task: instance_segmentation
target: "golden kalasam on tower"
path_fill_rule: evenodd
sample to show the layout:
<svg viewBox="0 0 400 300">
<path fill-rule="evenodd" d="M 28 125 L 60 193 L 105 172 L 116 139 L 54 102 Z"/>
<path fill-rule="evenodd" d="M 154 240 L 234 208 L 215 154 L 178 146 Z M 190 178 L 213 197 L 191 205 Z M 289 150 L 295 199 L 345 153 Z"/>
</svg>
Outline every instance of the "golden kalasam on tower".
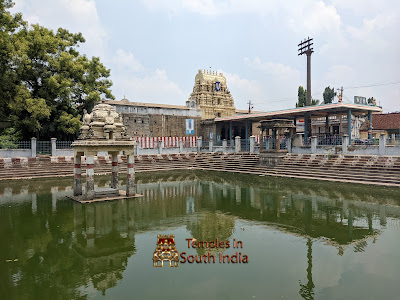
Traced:
<svg viewBox="0 0 400 300">
<path fill-rule="evenodd" d="M 222 73 L 218 73 L 210 70 L 199 70 L 195 77 L 195 83 L 191 94 L 187 102 L 187 106 L 192 108 L 196 107 L 201 109 L 202 115 L 202 119 L 212 119 L 216 117 L 223 117 L 235 115 L 235 109 L 233 97 L 227 87 L 226 80 Z"/>
</svg>

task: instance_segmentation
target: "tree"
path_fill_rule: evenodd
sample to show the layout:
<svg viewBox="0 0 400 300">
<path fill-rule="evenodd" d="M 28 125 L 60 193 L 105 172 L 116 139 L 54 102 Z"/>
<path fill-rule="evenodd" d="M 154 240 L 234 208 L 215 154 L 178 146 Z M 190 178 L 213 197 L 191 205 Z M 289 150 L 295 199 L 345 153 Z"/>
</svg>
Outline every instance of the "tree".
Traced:
<svg viewBox="0 0 400 300">
<path fill-rule="evenodd" d="M 306 95 L 307 91 L 301 86 L 299 86 L 298 91 L 298 102 L 296 103 L 296 107 L 302 107 L 306 106 Z M 316 99 L 312 99 L 311 104 L 312 105 L 318 105 L 320 101 Z"/>
<path fill-rule="evenodd" d="M 90 112 L 94 105 L 100 101 L 102 95 L 108 98 L 115 99 L 110 90 L 112 83 L 108 78 L 111 72 L 100 61 L 96 56 L 90 59 L 84 55 L 80 55 L 76 48 L 85 41 L 81 33 L 75 34 L 61 28 L 56 31 L 37 25 L 28 26 L 21 18 L 19 22 L 0 28 L 0 36 L 7 36 L 14 44 L 8 48 L 10 53 L 3 65 L 7 75 L 0 88 L 2 110 L 0 112 L 6 115 L 18 132 L 26 139 L 34 136 L 46 139 L 53 137 L 61 139 L 73 139 L 77 134 L 81 124 L 80 120 L 83 110 L 86 109 Z M 18 14 L 13 17 L 5 10 L 10 8 L 13 4 L 8 0 L 0 0 L 0 9 L 4 7 L 1 19 L 17 18 Z"/>
<path fill-rule="evenodd" d="M 334 98 L 336 95 L 335 91 L 334 93 L 334 87 L 330 88 L 330 86 L 329 86 L 327 87 L 326 87 L 324 92 L 323 94 L 324 104 L 332 103 Z"/>
<path fill-rule="evenodd" d="M 311 104 L 312 106 L 317 105 L 319 105 L 320 101 L 321 100 L 316 99 L 312 99 Z"/>
<path fill-rule="evenodd" d="M 298 91 L 298 102 L 296 103 L 296 107 L 302 107 L 306 106 L 306 90 L 301 86 L 299 86 Z"/>
<path fill-rule="evenodd" d="M 19 137 L 14 128 L 6 128 L 0 136 L 0 148 L 5 149 L 12 149 L 17 148 L 17 142 L 19 138 Z"/>
<path fill-rule="evenodd" d="M 15 85 L 14 83 L 17 79 L 17 75 L 14 70 L 15 66 L 15 56 L 17 45 L 15 34 L 18 29 L 26 25 L 26 24 L 22 19 L 22 14 L 11 15 L 8 10 L 12 8 L 14 4 L 8 0 L 0 0 L 0 118 L 3 120 L 7 120 L 10 113 L 10 110 L 8 106 L 9 100 L 11 98 L 15 95 Z"/>
</svg>

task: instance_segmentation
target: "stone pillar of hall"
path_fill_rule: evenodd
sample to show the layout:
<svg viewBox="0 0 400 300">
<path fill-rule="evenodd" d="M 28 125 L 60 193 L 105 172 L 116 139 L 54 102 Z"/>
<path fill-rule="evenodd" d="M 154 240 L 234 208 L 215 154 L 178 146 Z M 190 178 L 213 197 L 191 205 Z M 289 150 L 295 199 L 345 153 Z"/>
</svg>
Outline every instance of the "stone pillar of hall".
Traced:
<svg viewBox="0 0 400 300">
<path fill-rule="evenodd" d="M 372 138 L 372 128 L 373 130 L 372 121 L 372 111 L 368 111 L 369 129 L 368 127 L 368 139 L 371 140 Z"/>
<path fill-rule="evenodd" d="M 328 134 L 329 132 L 329 115 L 328 113 L 325 117 L 325 133 Z"/>
<path fill-rule="evenodd" d="M 272 149 L 274 150 L 278 149 L 276 147 L 276 129 L 271 129 L 272 133 L 271 131 L 271 137 L 270 141 L 272 141 L 272 148 L 270 144 L 268 148 L 268 149 Z M 268 136 L 269 134 L 269 128 L 268 130 Z"/>
<path fill-rule="evenodd" d="M 136 194 L 135 176 L 134 163 L 134 157 L 133 153 L 128 153 L 127 156 L 127 170 L 126 189 L 126 195 L 129 196 L 135 196 Z"/>
<path fill-rule="evenodd" d="M 274 129 L 275 131 L 275 137 L 276 139 L 275 144 L 276 142 L 275 146 L 276 144 L 275 150 L 279 151 L 280 149 L 280 133 L 279 129 Z"/>
<path fill-rule="evenodd" d="M 118 174 L 119 170 L 118 163 L 118 152 L 113 152 L 111 153 L 112 159 L 112 171 L 111 184 L 111 188 L 119 189 L 118 188 Z"/>
<path fill-rule="evenodd" d="M 304 116 L 304 145 L 308 145 L 308 131 L 309 123 L 310 119 L 309 121 L 309 117 L 306 113 Z"/>
<path fill-rule="evenodd" d="M 349 145 L 351 145 L 352 141 L 352 113 L 351 109 L 348 109 L 347 112 L 347 134 L 349 137 Z"/>
<path fill-rule="evenodd" d="M 89 200 L 94 199 L 94 154 L 89 152 L 90 153 L 86 153 L 86 198 Z"/>
<path fill-rule="evenodd" d="M 82 153 L 76 153 L 74 156 L 74 183 L 73 190 L 74 196 L 78 196 L 82 195 L 82 187 L 81 168 L 81 159 Z"/>
</svg>

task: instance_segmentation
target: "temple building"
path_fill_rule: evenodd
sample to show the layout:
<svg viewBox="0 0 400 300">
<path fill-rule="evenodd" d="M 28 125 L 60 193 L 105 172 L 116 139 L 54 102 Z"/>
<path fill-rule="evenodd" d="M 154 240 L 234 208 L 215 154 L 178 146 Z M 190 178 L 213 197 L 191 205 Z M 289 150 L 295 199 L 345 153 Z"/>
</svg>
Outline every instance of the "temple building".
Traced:
<svg viewBox="0 0 400 300">
<path fill-rule="evenodd" d="M 248 110 L 237 110 L 234 105 L 234 100 L 227 86 L 226 79 L 223 74 L 212 71 L 199 70 L 195 77 L 195 84 L 186 105 L 175 105 L 156 103 L 133 102 L 124 97 L 121 101 L 109 100 L 103 100 L 103 103 L 113 106 L 116 112 L 120 114 L 128 136 L 133 137 L 147 136 L 150 137 L 171 137 L 194 136 L 208 135 L 208 126 L 204 123 L 217 117 L 224 117 L 233 116 L 237 114 L 247 114 Z M 240 127 L 235 134 L 240 134 Z M 227 138 L 227 134 L 222 138 Z"/>
<path fill-rule="evenodd" d="M 201 119 L 213 119 L 217 117 L 226 117 L 235 115 L 236 111 L 234 104 L 234 100 L 227 86 L 225 78 L 222 73 L 218 73 L 213 71 L 199 70 L 195 77 L 195 83 L 191 94 L 186 104 L 189 107 L 198 107 L 201 111 Z"/>
<path fill-rule="evenodd" d="M 187 136 L 187 120 L 193 120 L 189 123 L 193 124 L 193 129 L 189 135 L 194 136 L 198 136 L 200 132 L 200 124 L 201 114 L 200 110 L 195 107 L 189 107 L 182 105 L 174 105 L 154 103 L 133 102 L 124 97 L 121 101 L 107 100 L 103 102 L 114 107 L 117 113 L 121 113 L 122 117 L 123 123 L 127 131 L 127 135 L 131 137 L 142 136 L 156 137 L 169 136 Z"/>
</svg>

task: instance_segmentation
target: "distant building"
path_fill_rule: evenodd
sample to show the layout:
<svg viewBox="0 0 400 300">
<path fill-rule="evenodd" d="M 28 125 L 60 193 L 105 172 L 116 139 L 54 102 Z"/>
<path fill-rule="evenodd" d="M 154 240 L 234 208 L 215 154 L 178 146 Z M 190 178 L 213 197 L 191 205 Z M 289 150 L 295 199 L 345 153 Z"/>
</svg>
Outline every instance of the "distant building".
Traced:
<svg viewBox="0 0 400 300">
<path fill-rule="evenodd" d="M 104 100 L 104 102 L 113 106 L 114 106 L 117 112 L 122 114 L 123 122 L 127 130 L 128 135 L 132 137 L 137 136 L 148 136 L 152 137 L 171 136 L 184 136 L 188 135 L 192 136 L 196 136 L 200 134 L 200 127 L 201 111 L 196 108 L 190 108 L 186 106 L 162 104 L 132 102 L 125 98 L 120 101 L 108 100 Z M 186 127 L 188 123 L 193 125 L 194 130 L 188 131 Z M 189 122 L 185 120 L 193 120 Z"/>
<path fill-rule="evenodd" d="M 152 137 L 169 136 L 198 136 L 203 135 L 207 140 L 209 136 L 208 126 L 213 123 L 212 120 L 217 117 L 224 117 L 243 114 L 249 114 L 248 110 L 239 110 L 235 108 L 233 98 L 227 87 L 226 80 L 223 74 L 211 71 L 199 70 L 195 77 L 195 83 L 191 94 L 185 106 L 181 105 L 175 105 L 150 103 L 132 102 L 125 98 L 119 101 L 109 100 L 102 100 L 106 103 L 114 106 L 117 112 L 122 114 L 123 122 L 127 130 L 128 135 L 132 137 L 139 136 L 148 136 Z M 245 127 L 235 125 L 232 129 L 234 136 L 239 135 L 245 135 Z M 228 139 L 228 126 L 222 135 L 216 135 L 216 139 Z M 258 134 L 257 122 L 248 133 L 254 132 Z"/>
<path fill-rule="evenodd" d="M 222 73 L 217 74 L 217 72 L 205 70 L 199 70 L 195 77 L 195 83 L 191 94 L 188 101 L 186 103 L 187 106 L 193 108 L 199 108 L 201 111 L 201 119 L 213 119 L 217 117 L 226 117 L 235 115 L 236 111 L 234 104 L 234 100 L 227 86 L 225 78 Z"/>
<path fill-rule="evenodd" d="M 396 113 L 376 114 L 372 115 L 372 123 L 373 127 L 372 134 L 374 138 L 378 138 L 382 134 L 389 136 L 392 134 L 400 134 L 400 112 L 394 112 Z M 362 138 L 367 138 L 368 132 L 368 127 L 369 125 L 367 120 L 361 127 L 361 132 Z"/>
<path fill-rule="evenodd" d="M 312 134 L 323 134 L 327 132 L 333 134 L 337 134 L 345 132 L 348 132 L 348 124 L 346 115 L 331 115 L 328 119 L 328 127 L 326 124 L 326 117 L 320 118 L 316 118 L 312 120 Z M 352 115 L 351 120 L 351 135 L 353 139 L 357 139 L 361 138 L 361 132 L 360 130 L 362 126 L 368 119 L 367 115 Z M 303 130 L 304 132 L 304 125 Z"/>
</svg>

